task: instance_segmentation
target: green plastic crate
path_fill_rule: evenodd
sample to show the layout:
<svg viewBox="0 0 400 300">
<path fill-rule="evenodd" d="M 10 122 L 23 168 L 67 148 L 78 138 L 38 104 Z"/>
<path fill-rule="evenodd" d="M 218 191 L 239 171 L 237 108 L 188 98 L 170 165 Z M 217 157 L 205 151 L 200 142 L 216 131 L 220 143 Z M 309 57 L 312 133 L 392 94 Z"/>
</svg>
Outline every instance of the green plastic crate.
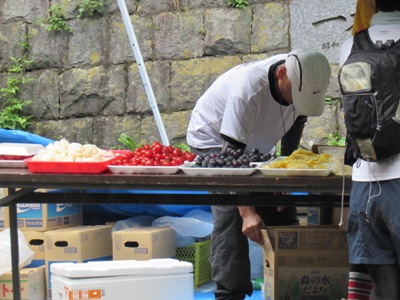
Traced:
<svg viewBox="0 0 400 300">
<path fill-rule="evenodd" d="M 196 289 L 203 284 L 208 282 L 211 278 L 211 265 L 209 260 L 210 258 L 210 240 L 205 240 L 207 241 L 197 242 L 192 245 L 184 247 L 176 247 L 176 257 L 178 260 L 190 262 L 193 264 L 194 284 L 194 288 Z"/>
</svg>

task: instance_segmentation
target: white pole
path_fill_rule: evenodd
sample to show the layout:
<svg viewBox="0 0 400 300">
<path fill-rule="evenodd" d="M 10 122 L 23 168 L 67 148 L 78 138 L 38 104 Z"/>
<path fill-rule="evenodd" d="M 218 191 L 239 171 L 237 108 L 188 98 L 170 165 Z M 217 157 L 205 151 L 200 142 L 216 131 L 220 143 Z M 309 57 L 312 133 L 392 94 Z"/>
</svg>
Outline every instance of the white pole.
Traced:
<svg viewBox="0 0 400 300">
<path fill-rule="evenodd" d="M 118 4 L 121 11 L 122 16 L 128 35 L 140 73 L 146 94 L 148 98 L 149 103 L 154 115 L 161 138 L 163 145 L 169 145 L 168 139 L 160 114 L 150 82 L 148 76 L 142 56 L 139 47 L 133 28 L 126 5 L 125 0 L 118 0 Z"/>
</svg>

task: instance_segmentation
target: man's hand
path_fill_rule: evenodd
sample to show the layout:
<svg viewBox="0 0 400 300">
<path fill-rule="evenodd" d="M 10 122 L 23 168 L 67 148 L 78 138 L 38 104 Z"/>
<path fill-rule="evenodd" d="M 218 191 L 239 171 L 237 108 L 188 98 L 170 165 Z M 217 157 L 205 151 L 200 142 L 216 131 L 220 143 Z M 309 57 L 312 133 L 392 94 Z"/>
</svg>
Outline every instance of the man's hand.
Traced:
<svg viewBox="0 0 400 300">
<path fill-rule="evenodd" d="M 241 216 L 243 220 L 243 224 L 242 229 L 243 234 L 251 240 L 261 245 L 261 247 L 264 243 L 263 237 L 262 236 L 261 229 L 265 228 L 265 226 L 261 218 L 256 212 L 255 208 L 250 206 L 239 206 L 238 208 Z"/>
</svg>

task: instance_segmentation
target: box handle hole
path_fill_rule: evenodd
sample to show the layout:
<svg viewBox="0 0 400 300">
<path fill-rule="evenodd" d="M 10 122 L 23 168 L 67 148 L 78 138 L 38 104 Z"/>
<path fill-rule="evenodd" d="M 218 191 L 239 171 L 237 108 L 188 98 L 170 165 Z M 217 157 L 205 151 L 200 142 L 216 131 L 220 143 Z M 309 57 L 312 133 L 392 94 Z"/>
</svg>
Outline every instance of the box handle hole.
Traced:
<svg viewBox="0 0 400 300">
<path fill-rule="evenodd" d="M 56 243 L 55 241 L 55 246 L 58 247 L 66 247 L 68 246 L 68 242 L 66 241 L 57 241 Z"/>
<path fill-rule="evenodd" d="M 124 243 L 125 247 L 130 248 L 137 248 L 139 245 L 139 243 L 135 241 L 128 241 Z"/>
</svg>

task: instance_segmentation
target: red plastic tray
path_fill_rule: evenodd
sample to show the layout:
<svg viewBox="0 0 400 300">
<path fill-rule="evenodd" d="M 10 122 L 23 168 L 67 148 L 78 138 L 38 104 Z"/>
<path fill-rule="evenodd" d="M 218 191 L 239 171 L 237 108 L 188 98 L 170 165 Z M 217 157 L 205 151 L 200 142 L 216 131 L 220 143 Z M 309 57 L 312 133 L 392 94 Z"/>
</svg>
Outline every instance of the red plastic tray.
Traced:
<svg viewBox="0 0 400 300">
<path fill-rule="evenodd" d="M 32 161 L 32 157 L 25 160 L 29 171 L 33 173 L 46 173 L 69 174 L 98 174 L 106 171 L 108 166 L 113 158 L 99 162 L 66 162 L 62 161 L 58 162 L 38 161 Z"/>
</svg>

